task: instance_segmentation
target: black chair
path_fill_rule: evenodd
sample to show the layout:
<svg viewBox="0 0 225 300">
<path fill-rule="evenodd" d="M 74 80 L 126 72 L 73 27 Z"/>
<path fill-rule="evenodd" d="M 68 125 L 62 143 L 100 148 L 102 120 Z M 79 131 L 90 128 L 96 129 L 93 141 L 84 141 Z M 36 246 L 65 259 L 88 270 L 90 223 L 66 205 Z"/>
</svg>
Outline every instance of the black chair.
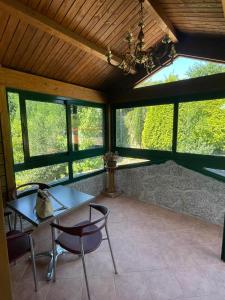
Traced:
<svg viewBox="0 0 225 300">
<path fill-rule="evenodd" d="M 37 291 L 37 284 L 36 267 L 34 249 L 33 240 L 31 234 L 32 231 L 25 232 L 21 232 L 16 230 L 11 230 L 13 231 L 9 231 L 6 235 L 7 245 L 8 251 L 9 263 L 15 262 L 21 257 L 25 255 L 25 254 L 29 252 L 31 253 L 32 267 L 33 275 L 34 279 L 35 291 Z"/>
<path fill-rule="evenodd" d="M 19 186 L 15 188 L 10 192 L 11 198 L 11 200 L 16 200 L 16 199 L 25 195 L 27 191 L 28 190 L 19 192 L 19 190 L 23 189 L 23 188 L 31 186 L 30 187 L 30 189 L 28 189 L 29 191 L 34 192 L 38 190 L 39 189 L 49 189 L 50 187 L 48 184 L 36 182 L 31 182 Z M 16 230 L 17 226 L 17 219 L 19 216 L 20 226 L 20 230 L 23 231 L 23 229 L 22 216 L 15 213 L 14 222 L 14 230 Z"/>
<path fill-rule="evenodd" d="M 108 243 L 111 255 L 114 268 L 115 274 L 117 274 L 117 270 L 113 254 L 107 226 L 107 221 L 109 213 L 109 209 L 104 206 L 96 204 L 90 204 L 90 209 L 89 220 L 84 221 L 77 224 L 72 227 L 64 227 L 54 223 L 51 224 L 52 228 L 53 254 L 53 281 L 57 280 L 56 279 L 56 245 L 60 245 L 64 249 L 71 253 L 78 255 L 82 257 L 82 261 L 84 272 L 87 290 L 88 295 L 88 299 L 90 300 L 90 294 L 87 275 L 85 261 L 85 254 L 95 251 L 100 245 L 103 240 L 108 240 Z M 95 221 L 91 221 L 92 209 L 93 208 L 100 212 L 103 216 Z M 103 239 L 101 229 L 105 228 L 106 233 L 106 237 Z M 56 238 L 55 229 L 62 231 L 62 233 Z"/>
</svg>

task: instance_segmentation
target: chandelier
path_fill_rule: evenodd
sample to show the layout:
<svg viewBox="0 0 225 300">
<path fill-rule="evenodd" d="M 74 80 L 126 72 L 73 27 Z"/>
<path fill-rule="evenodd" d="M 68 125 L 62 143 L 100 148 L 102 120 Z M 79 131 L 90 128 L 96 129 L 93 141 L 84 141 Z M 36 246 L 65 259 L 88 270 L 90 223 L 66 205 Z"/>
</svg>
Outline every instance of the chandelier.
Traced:
<svg viewBox="0 0 225 300">
<path fill-rule="evenodd" d="M 144 24 L 144 17 L 143 6 L 144 0 L 139 0 L 140 6 L 140 20 L 138 24 L 140 28 L 136 41 L 134 41 L 133 34 L 129 31 L 125 40 L 127 41 L 128 45 L 126 52 L 122 56 L 121 63 L 120 61 L 117 65 L 112 63 L 112 59 L 113 55 L 109 47 L 106 56 L 109 64 L 118 68 L 122 70 L 126 74 L 132 74 L 136 73 L 137 69 L 137 65 L 143 66 L 148 75 L 156 68 L 163 65 L 166 60 L 167 64 L 172 63 L 176 53 L 175 49 L 174 44 L 170 39 L 168 35 L 164 36 L 161 42 L 145 51 Z"/>
</svg>

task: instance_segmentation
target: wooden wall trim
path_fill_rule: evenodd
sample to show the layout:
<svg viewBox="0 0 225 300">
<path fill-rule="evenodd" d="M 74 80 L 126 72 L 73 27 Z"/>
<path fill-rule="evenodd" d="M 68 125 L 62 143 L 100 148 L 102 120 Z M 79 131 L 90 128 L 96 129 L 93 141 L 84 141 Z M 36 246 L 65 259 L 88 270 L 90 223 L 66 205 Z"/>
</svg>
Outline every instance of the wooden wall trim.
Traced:
<svg viewBox="0 0 225 300">
<path fill-rule="evenodd" d="M 7 186 L 7 190 L 9 191 L 13 189 L 15 185 L 15 181 L 13 167 L 13 157 L 11 140 L 10 135 L 10 121 L 7 107 L 7 100 L 5 88 L 6 87 L 0 86 L 0 104 L 1 102 L 0 109 L 1 129 L 2 133 L 3 147 L 5 166 L 6 178 Z"/>
<path fill-rule="evenodd" d="M 172 98 L 176 100 L 180 99 L 181 100 L 185 99 L 188 100 L 195 100 L 199 97 L 204 97 L 208 96 L 213 95 L 225 94 L 225 73 L 220 73 L 222 74 L 217 74 L 203 77 L 184 80 L 173 82 L 135 89 L 126 92 L 115 94 L 111 103 L 121 104 L 119 103 L 131 103 L 145 101 L 152 102 L 162 101 L 169 103 Z"/>
<path fill-rule="evenodd" d="M 49 94 L 83 100 L 99 103 L 107 103 L 107 96 L 103 92 L 83 87 L 54 80 L 45 78 L 40 76 L 33 75 L 26 73 L 9 69 L 8 68 L 0 67 L 0 85 L 7 87 L 12 88 L 30 91 Z"/>
<path fill-rule="evenodd" d="M 4 223 L 3 203 L 1 189 L 1 185 L 0 188 L 0 287 L 1 299 L 7 300 L 11 300 L 12 299 L 11 286 L 10 275 L 8 259 L 7 246 L 5 234 Z"/>
</svg>

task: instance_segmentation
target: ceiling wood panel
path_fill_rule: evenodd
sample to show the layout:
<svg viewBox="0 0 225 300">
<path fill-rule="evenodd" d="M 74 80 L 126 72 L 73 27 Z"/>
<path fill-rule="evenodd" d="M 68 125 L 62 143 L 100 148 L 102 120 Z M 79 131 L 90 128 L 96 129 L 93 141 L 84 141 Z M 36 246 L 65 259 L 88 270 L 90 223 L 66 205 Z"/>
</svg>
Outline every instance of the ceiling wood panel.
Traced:
<svg viewBox="0 0 225 300">
<path fill-rule="evenodd" d="M 26 21 L 20 17 L 11 15 L 5 11 L 0 11 L 0 65 L 18 70 L 84 86 L 104 89 L 114 79 L 122 80 L 123 76 L 121 72 L 94 55 L 90 52 L 88 53 L 66 40 L 50 31 L 43 31 L 41 27 L 29 22 L 29 17 Z M 126 49 L 127 45 L 125 38 L 127 33 L 130 29 L 136 38 L 138 33 L 139 9 L 138 0 L 22 0 L 18 1 L 52 21 L 57 22 L 61 28 L 74 33 L 84 39 L 102 49 L 102 56 L 105 60 L 104 52 L 109 45 L 119 61 L 121 55 Z M 225 35 L 225 20 L 221 0 L 148 0 L 162 16 L 166 20 L 179 31 L 184 32 L 218 35 Z M 165 34 L 164 24 L 160 23 L 155 13 L 145 7 L 145 37 L 146 49 L 159 42 Z"/>
<path fill-rule="evenodd" d="M 183 0 L 159 0 L 160 5 L 163 9 L 174 25 L 181 31 L 185 32 L 189 32 L 215 34 L 216 28 L 217 28 L 219 34 L 225 34 L 225 19 L 223 13 L 222 4 L 222 0 L 189 0 L 191 1 Z"/>
</svg>

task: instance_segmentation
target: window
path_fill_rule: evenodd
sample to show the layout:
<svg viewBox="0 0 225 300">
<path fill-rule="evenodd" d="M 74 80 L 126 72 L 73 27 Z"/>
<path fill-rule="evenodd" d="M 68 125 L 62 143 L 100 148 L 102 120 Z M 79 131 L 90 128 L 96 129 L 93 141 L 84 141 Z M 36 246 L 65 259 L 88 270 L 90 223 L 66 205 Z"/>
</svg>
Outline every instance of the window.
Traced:
<svg viewBox="0 0 225 300">
<path fill-rule="evenodd" d="M 184 57 L 177 57 L 171 65 L 163 67 L 139 83 L 137 84 L 135 88 L 139 88 L 143 87 L 166 83 L 187 79 L 199 77 L 206 76 L 214 74 L 223 73 L 225 72 L 225 65 L 223 64 L 211 62 L 204 60 L 190 58 Z"/>
<path fill-rule="evenodd" d="M 171 151 L 172 149 L 173 118 L 173 104 L 166 105 L 162 105 L 141 107 L 118 109 L 116 111 L 116 146 L 119 147 L 135 148 L 155 150 L 162 150 Z"/>
<path fill-rule="evenodd" d="M 63 164 L 59 164 L 48 166 L 37 168 L 16 172 L 15 178 L 16 176 L 16 182 L 17 186 L 30 182 L 42 182 L 51 183 L 51 182 L 67 180 L 69 179 L 68 167 L 68 163 L 61 163 Z"/>
<path fill-rule="evenodd" d="M 23 163 L 24 161 L 23 145 L 22 132 L 21 126 L 20 111 L 19 95 L 17 93 L 13 93 L 9 92 L 8 95 L 8 102 L 10 119 L 11 127 L 11 133 L 13 149 L 13 153 L 14 163 Z"/>
<path fill-rule="evenodd" d="M 26 100 L 27 125 L 28 131 L 28 136 L 30 152 L 30 156 L 42 155 L 55 153 L 66 152 L 67 150 L 66 123 L 66 113 L 64 104 L 49 103 L 34 101 Z"/>
<path fill-rule="evenodd" d="M 97 157 L 94 157 L 80 160 L 73 162 L 73 176 L 75 177 L 86 174 L 94 172 L 104 168 L 104 164 L 102 155 Z"/>
<path fill-rule="evenodd" d="M 204 154 L 213 155 L 218 155 L 225 156 L 225 99 L 221 99 L 219 100 L 213 100 L 193 102 L 183 103 L 179 104 L 178 132 L 177 147 L 177 152 L 188 153 Z"/>
<path fill-rule="evenodd" d="M 50 183 L 53 182 L 70 181 L 79 176 L 93 173 L 98 170 L 103 169 L 103 161 L 102 156 L 105 152 L 104 141 L 104 106 L 102 105 L 73 100 L 57 97 L 29 92 L 9 90 L 7 94 L 10 119 L 14 163 L 15 177 L 17 185 L 33 181 Z"/>
<path fill-rule="evenodd" d="M 72 131 L 73 151 L 80 150 L 90 149 L 103 147 L 103 113 L 102 109 L 93 107 L 79 106 L 71 105 L 72 127 Z"/>
</svg>

